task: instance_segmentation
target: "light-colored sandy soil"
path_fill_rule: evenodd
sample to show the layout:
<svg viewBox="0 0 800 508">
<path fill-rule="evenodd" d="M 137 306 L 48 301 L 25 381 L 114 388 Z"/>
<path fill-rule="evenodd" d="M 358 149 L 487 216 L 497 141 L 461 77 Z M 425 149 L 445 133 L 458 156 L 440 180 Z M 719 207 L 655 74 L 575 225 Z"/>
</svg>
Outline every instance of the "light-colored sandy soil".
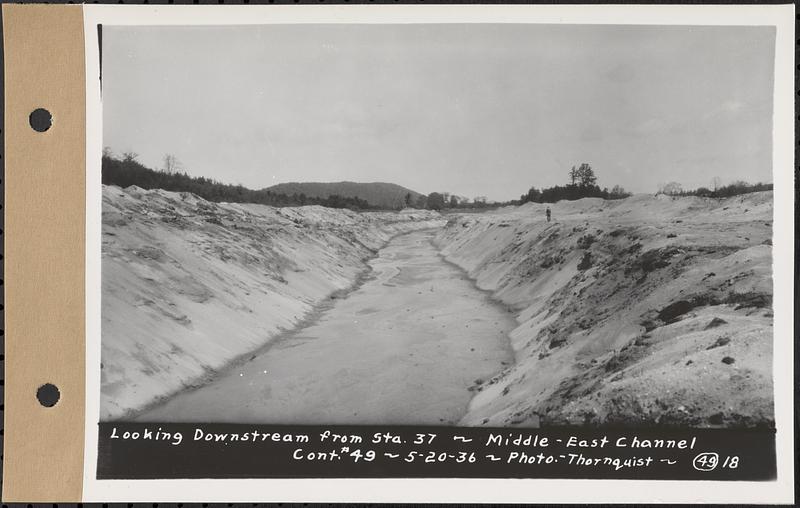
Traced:
<svg viewBox="0 0 800 508">
<path fill-rule="evenodd" d="M 125 417 L 171 394 L 202 383 L 232 361 L 264 346 L 273 338 L 296 327 L 333 293 L 347 290 L 368 267 L 365 263 L 394 235 L 444 224 L 436 212 L 362 213 L 318 207 L 278 208 L 249 204 L 215 204 L 190 194 L 112 186 L 103 188 L 101 420 Z"/>
<path fill-rule="evenodd" d="M 487 295 L 474 287 L 461 270 L 444 261 L 429 241 L 434 233 L 426 230 L 397 237 L 370 262 L 372 269 L 368 279 L 352 293 L 333 300 L 333 304 L 312 323 L 271 343 L 265 350 L 234 366 L 205 386 L 178 395 L 138 417 L 144 421 L 246 422 L 318 424 L 455 424 L 463 415 L 472 396 L 470 385 L 491 377 L 513 361 L 507 334 L 517 325 L 510 312 L 493 304 Z"/>
<path fill-rule="evenodd" d="M 772 357 L 772 192 L 754 193 L 723 200 L 638 196 L 618 201 L 588 199 L 551 205 L 554 222 L 544 221 L 545 205 L 528 204 L 481 214 L 453 214 L 447 223 L 435 212 L 359 213 L 315 207 L 277 209 L 258 205 L 213 204 L 187 194 L 109 187 L 104 189 L 103 228 L 103 321 L 101 418 L 226 421 L 358 423 L 432 423 L 493 426 L 587 425 L 773 426 Z M 502 339 L 510 329 L 511 359 Z M 430 228 L 438 228 L 432 247 L 428 241 Z M 485 299 L 489 293 L 507 312 Z"/>
<path fill-rule="evenodd" d="M 552 204 L 554 222 L 544 221 L 545 205 L 530 204 L 479 215 L 455 215 L 435 240 L 449 260 L 461 266 L 498 300 L 514 309 L 520 324 L 511 335 L 517 363 L 480 387 L 462 423 L 467 425 L 522 426 L 561 424 L 593 424 L 723 426 L 773 426 L 772 357 L 772 192 L 743 195 L 724 200 L 638 196 L 614 202 L 592 199 Z"/>
</svg>

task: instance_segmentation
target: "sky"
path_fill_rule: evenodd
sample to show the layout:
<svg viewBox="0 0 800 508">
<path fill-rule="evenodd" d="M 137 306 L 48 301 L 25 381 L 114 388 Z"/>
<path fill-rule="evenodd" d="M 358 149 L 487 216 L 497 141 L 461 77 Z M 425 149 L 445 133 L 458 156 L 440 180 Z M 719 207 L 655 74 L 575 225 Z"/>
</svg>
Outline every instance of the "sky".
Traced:
<svg viewBox="0 0 800 508">
<path fill-rule="evenodd" d="M 102 59 L 104 145 L 116 153 L 136 152 L 142 164 L 162 168 L 165 154 L 175 155 L 186 173 L 258 189 L 283 182 L 304 181 L 393 182 L 425 194 L 436 191 L 501 201 L 517 198 L 529 188 L 566 184 L 570 166 L 591 163 L 601 187 L 620 185 L 632 192 L 655 192 L 660 184 L 676 180 L 686 188 L 710 186 L 712 179 L 772 182 L 772 102 L 775 30 L 771 27 L 719 27 L 497 24 L 410 25 L 291 25 L 148 27 L 104 26 Z"/>
</svg>

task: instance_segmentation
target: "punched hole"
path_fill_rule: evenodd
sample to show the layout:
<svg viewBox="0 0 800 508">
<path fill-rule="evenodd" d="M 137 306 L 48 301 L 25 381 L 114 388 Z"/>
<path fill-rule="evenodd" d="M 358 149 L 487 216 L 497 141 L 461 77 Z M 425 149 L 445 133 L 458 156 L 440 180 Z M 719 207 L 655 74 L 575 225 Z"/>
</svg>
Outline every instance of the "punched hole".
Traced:
<svg viewBox="0 0 800 508">
<path fill-rule="evenodd" d="M 57 404 L 60 398 L 60 393 L 57 387 L 50 383 L 46 383 L 38 388 L 36 396 L 41 405 L 45 407 L 52 407 Z"/>
<path fill-rule="evenodd" d="M 32 112 L 29 117 L 29 123 L 34 130 L 38 132 L 46 132 L 52 125 L 52 114 L 47 110 L 42 108 L 38 108 Z"/>
</svg>

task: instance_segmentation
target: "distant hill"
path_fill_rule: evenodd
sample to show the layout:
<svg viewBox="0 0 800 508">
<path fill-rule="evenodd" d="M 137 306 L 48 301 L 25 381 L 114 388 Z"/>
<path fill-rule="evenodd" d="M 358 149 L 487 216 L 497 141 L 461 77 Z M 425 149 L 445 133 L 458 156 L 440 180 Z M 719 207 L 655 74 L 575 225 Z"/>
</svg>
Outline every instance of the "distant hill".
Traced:
<svg viewBox="0 0 800 508">
<path fill-rule="evenodd" d="M 319 198 L 308 196 L 289 195 L 264 189 L 260 190 L 253 190 L 240 185 L 230 185 L 204 177 L 193 177 L 183 172 L 169 172 L 147 168 L 133 158 L 118 159 L 112 156 L 102 155 L 102 183 L 106 185 L 114 185 L 124 188 L 133 185 L 146 189 L 161 189 L 172 191 L 193 193 L 209 201 L 218 202 L 253 203 L 279 207 L 290 206 L 319 205 L 331 208 L 348 208 L 354 210 L 363 210 L 376 208 L 363 199 L 336 195 Z"/>
<path fill-rule="evenodd" d="M 411 193 L 412 204 L 421 194 L 396 184 L 379 182 L 369 183 L 347 182 L 291 182 L 278 184 L 264 189 L 271 192 L 285 194 L 289 196 L 303 194 L 311 198 L 325 198 L 336 195 L 347 198 L 357 198 L 367 201 L 370 205 L 382 208 L 395 208 L 404 206 L 406 195 Z"/>
</svg>

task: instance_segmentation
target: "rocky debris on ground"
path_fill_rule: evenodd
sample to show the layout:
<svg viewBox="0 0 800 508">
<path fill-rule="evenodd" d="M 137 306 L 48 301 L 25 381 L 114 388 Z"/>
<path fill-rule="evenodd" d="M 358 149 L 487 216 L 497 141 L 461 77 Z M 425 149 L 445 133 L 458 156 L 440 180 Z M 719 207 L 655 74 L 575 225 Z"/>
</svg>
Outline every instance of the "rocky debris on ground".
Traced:
<svg viewBox="0 0 800 508">
<path fill-rule="evenodd" d="M 485 214 L 453 214 L 436 241 L 448 260 L 464 268 L 477 284 L 516 312 L 519 327 L 510 334 L 517 361 L 494 379 L 473 388 L 476 394 L 461 424 L 490 426 L 575 425 L 663 425 L 709 427 L 774 426 L 772 387 L 772 192 L 760 192 L 719 200 L 698 197 L 638 196 L 613 202 L 593 198 L 547 205 L 530 203 Z M 544 211 L 550 206 L 554 221 L 546 223 Z"/>
</svg>

